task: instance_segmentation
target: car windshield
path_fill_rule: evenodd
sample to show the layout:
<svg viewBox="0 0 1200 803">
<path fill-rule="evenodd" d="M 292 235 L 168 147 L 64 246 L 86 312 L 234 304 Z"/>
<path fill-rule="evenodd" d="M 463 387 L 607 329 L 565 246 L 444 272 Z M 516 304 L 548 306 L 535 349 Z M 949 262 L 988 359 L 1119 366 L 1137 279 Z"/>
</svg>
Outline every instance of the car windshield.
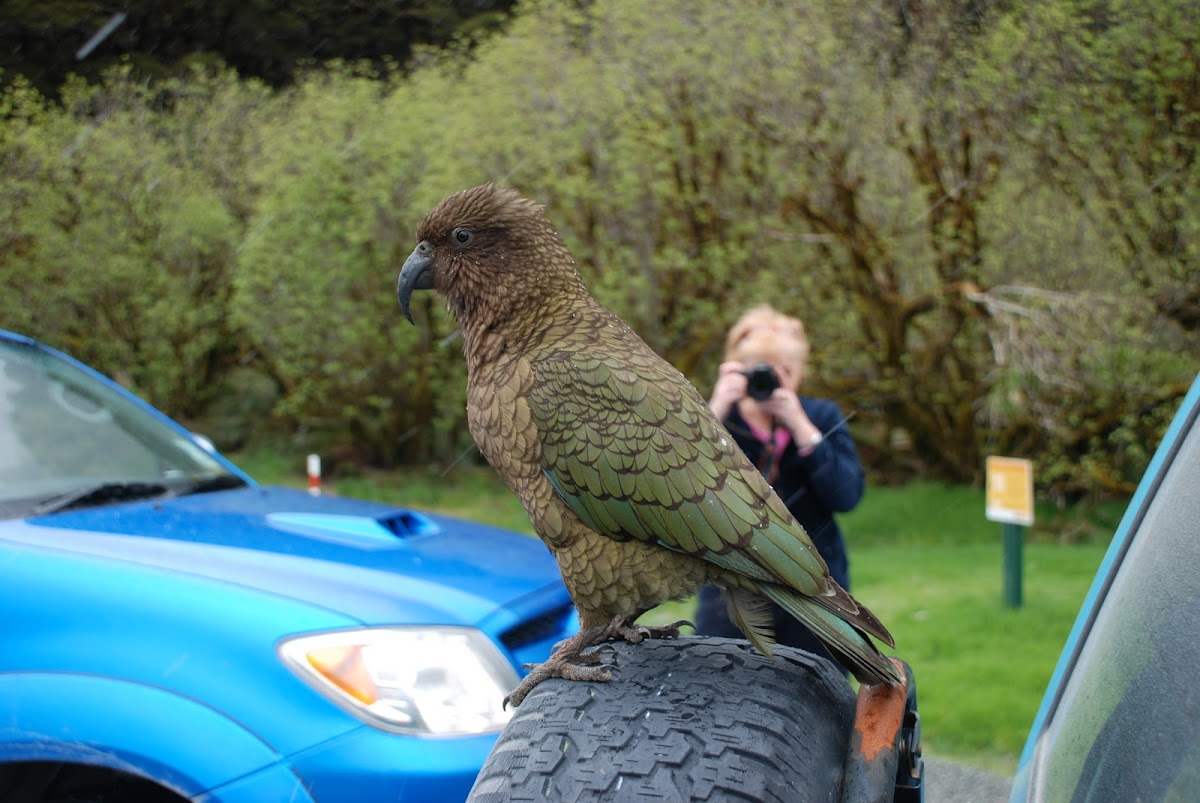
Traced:
<svg viewBox="0 0 1200 803">
<path fill-rule="evenodd" d="M 78 366 L 32 344 L 0 339 L 0 518 L 23 517 L 79 507 L 194 492 L 245 484 L 192 438 L 159 418 L 127 395 Z"/>
<path fill-rule="evenodd" d="M 1200 685 L 1195 681 L 1200 660 L 1200 586 L 1196 579 L 1200 564 L 1200 425 L 1193 413 L 1168 471 L 1163 477 L 1117 569 L 1042 740 L 1043 753 L 1035 769 L 1036 799 L 1062 801 L 1156 800 L 1194 800 L 1200 785 Z"/>
</svg>

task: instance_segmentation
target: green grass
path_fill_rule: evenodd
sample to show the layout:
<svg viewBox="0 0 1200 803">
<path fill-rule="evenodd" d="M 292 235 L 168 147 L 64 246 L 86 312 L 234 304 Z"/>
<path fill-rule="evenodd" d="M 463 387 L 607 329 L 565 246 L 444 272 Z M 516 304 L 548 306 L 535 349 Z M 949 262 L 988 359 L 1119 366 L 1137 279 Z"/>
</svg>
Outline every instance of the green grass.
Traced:
<svg viewBox="0 0 1200 803">
<path fill-rule="evenodd" d="M 904 488 L 872 488 L 857 509 L 841 519 L 849 544 L 855 594 L 885 622 L 897 640 L 896 654 L 914 666 L 927 754 L 955 758 L 999 773 L 1012 771 L 1068 631 L 1124 509 L 1123 502 L 1070 510 L 1038 508 L 1039 524 L 1028 532 L 1024 556 L 1024 606 L 1014 610 L 1003 605 L 1001 525 L 985 521 L 983 491 L 919 482 Z M 325 482 L 327 491 L 461 516 L 530 533 L 531 528 L 520 505 L 489 469 L 460 465 L 451 470 L 421 469 L 370 473 Z M 240 456 L 236 462 L 263 482 L 304 485 L 303 461 L 286 461 L 273 453 Z M 647 613 L 647 622 L 664 623 L 692 616 L 693 602 L 685 599 Z"/>
</svg>

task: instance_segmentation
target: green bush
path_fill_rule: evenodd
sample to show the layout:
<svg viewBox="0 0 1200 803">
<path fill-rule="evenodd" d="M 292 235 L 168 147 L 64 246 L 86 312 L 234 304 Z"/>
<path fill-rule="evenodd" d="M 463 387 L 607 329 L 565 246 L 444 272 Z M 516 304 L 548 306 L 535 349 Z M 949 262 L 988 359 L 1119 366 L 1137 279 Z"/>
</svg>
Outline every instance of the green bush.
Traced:
<svg viewBox="0 0 1200 803">
<path fill-rule="evenodd" d="M 877 478 L 901 481 L 912 476 L 979 482 L 986 453 L 1035 458 L 1039 487 L 1061 499 L 1126 492 L 1194 373 L 1200 351 L 1200 317 L 1194 317 L 1197 148 L 1196 59 L 1155 60 L 1154 52 L 1189 53 L 1182 0 L 1154 0 L 1148 26 L 1129 3 L 949 4 L 901 18 L 849 0 L 819 6 L 599 0 L 581 6 L 543 1 L 524 3 L 502 33 L 466 48 L 424 52 L 384 79 L 357 65 L 329 64 L 277 92 L 213 67 L 149 85 L 117 70 L 97 87 L 72 81 L 53 104 L 16 79 L 0 95 L 0 321 L 76 353 L 227 444 L 257 433 L 298 452 L 317 450 L 360 465 L 451 461 L 471 451 L 463 407 L 465 371 L 451 321 L 431 295 L 417 300 L 415 330 L 399 317 L 392 287 L 419 220 L 443 195 L 486 180 L 500 181 L 544 202 L 594 292 L 703 391 L 710 389 L 727 326 L 746 306 L 766 299 L 805 320 L 814 344 L 809 391 L 838 399 Z"/>
<path fill-rule="evenodd" d="M 2 205 L 6 211 L 0 317 L 7 326 L 38 336 L 109 372 L 157 404 L 185 417 L 196 415 L 214 399 L 210 389 L 241 346 L 229 316 L 236 249 L 242 229 L 199 157 L 195 141 L 203 126 L 220 125 L 209 116 L 188 121 L 185 109 L 200 107 L 210 116 L 222 95 L 246 93 L 231 74 L 153 89 L 131 83 L 124 74 L 114 74 L 106 87 L 66 86 L 62 105 L 50 106 L 19 85 L 6 93 Z M 169 102 L 174 114 L 158 108 Z"/>
</svg>

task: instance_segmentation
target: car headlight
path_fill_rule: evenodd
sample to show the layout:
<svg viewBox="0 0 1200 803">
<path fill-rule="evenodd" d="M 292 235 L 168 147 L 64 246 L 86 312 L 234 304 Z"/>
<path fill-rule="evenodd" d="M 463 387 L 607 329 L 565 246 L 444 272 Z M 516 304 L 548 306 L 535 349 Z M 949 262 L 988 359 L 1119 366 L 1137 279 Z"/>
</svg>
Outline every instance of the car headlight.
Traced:
<svg viewBox="0 0 1200 803">
<path fill-rule="evenodd" d="M 458 627 L 388 627 L 349 630 L 292 638 L 280 643 L 279 653 L 288 666 L 311 685 L 371 725 L 388 731 L 422 735 L 471 735 L 500 731 L 512 715 L 502 707 L 502 700 L 518 682 L 517 674 L 495 645 L 477 629 Z"/>
</svg>

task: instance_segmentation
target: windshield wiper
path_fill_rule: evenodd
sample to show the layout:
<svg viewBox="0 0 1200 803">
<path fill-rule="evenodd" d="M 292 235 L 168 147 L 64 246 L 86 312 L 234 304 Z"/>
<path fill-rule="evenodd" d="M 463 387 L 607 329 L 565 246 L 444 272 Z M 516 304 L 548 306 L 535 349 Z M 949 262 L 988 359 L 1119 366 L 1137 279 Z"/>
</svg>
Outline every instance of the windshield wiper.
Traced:
<svg viewBox="0 0 1200 803">
<path fill-rule="evenodd" d="M 169 492 L 168 486 L 160 483 L 136 482 L 118 482 L 108 481 L 82 487 L 49 498 L 36 505 L 32 510 L 33 515 L 43 515 L 65 511 L 74 508 L 119 501 L 131 501 L 161 496 Z"/>
<path fill-rule="evenodd" d="M 226 473 L 218 475 L 190 480 L 180 483 L 172 483 L 171 488 L 173 496 L 183 496 L 244 487 L 248 484 L 245 481 L 233 474 Z"/>
</svg>

